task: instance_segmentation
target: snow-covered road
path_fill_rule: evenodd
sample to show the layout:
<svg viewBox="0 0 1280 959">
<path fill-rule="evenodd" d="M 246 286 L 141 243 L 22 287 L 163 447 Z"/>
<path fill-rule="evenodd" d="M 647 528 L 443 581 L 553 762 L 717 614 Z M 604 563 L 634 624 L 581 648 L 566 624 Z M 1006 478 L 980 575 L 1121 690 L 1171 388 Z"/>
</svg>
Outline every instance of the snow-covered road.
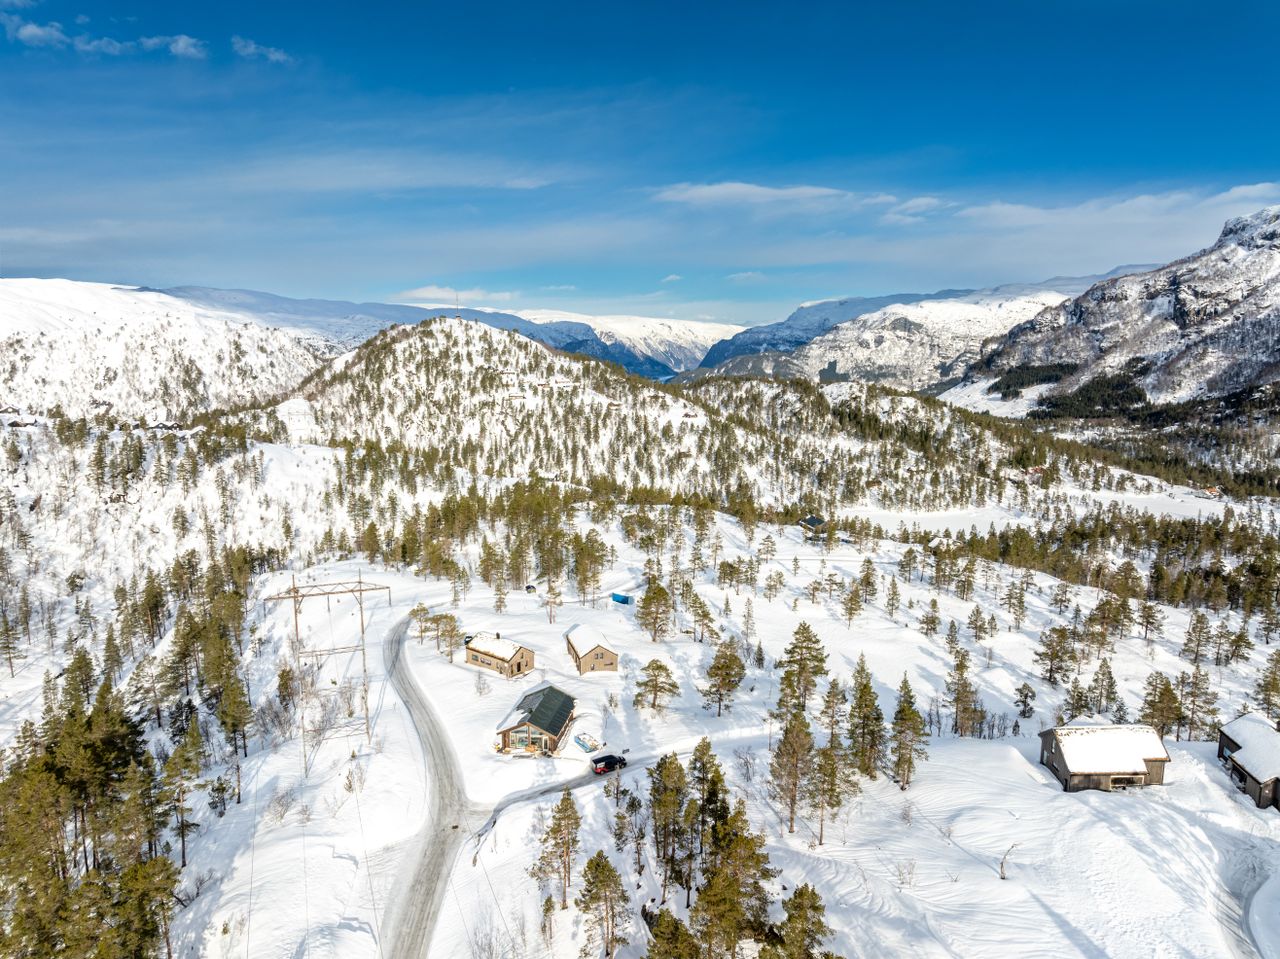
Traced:
<svg viewBox="0 0 1280 959">
<path fill-rule="evenodd" d="M 384 659 L 393 687 L 408 709 L 426 761 L 430 789 L 426 819 L 396 884 L 397 894 L 388 925 L 389 959 L 420 959 L 426 955 L 455 862 L 468 832 L 464 825 L 469 820 L 486 820 L 490 810 L 467 803 L 460 765 L 437 716 L 418 685 L 401 654 L 409 623 L 407 616 L 393 627 L 384 644 Z"/>
</svg>

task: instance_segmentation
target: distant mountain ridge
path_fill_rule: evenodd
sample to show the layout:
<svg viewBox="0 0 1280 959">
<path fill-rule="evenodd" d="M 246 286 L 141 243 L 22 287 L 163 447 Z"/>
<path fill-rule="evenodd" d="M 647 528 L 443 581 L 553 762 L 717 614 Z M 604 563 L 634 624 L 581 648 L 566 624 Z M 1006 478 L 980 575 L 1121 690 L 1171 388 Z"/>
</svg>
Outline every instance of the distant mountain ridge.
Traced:
<svg viewBox="0 0 1280 959">
<path fill-rule="evenodd" d="M 944 290 L 937 294 L 830 300 L 802 305 L 785 322 L 766 328 L 771 341 L 793 341 L 793 346 L 731 356 L 710 368 L 706 359 L 698 370 L 679 379 L 695 379 L 710 374 L 742 376 L 747 375 L 836 381 L 849 379 L 875 382 L 906 390 L 928 390 L 961 376 L 971 364 L 981 359 L 983 346 L 1043 310 L 1089 288 L 1100 279 L 1139 267 L 1120 267 L 1106 274 L 1082 277 L 1058 277 L 1037 283 L 1010 283 L 978 291 Z M 867 311 L 863 308 L 886 300 L 890 301 Z M 745 342 L 741 333 L 734 340 Z"/>
<path fill-rule="evenodd" d="M 1075 298 L 1045 310 L 1009 331 L 1002 344 L 988 357 L 986 365 L 993 373 L 1057 363 L 1074 363 L 1077 369 L 1048 392 L 1061 397 L 1091 383 L 1112 392 L 1138 387 L 1152 403 L 1173 403 L 1220 396 L 1280 380 L 1280 206 L 1271 206 L 1252 215 L 1228 220 L 1214 245 L 1164 266 L 1099 282 Z M 1142 401 L 1130 389 L 1127 402 Z"/>
</svg>

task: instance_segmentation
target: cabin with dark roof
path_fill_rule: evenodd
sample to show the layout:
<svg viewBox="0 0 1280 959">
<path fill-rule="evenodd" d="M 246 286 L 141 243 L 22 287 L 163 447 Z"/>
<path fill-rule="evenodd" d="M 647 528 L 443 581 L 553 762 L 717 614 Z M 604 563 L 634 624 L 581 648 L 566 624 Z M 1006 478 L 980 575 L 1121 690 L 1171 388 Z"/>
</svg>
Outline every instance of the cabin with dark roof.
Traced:
<svg viewBox="0 0 1280 959">
<path fill-rule="evenodd" d="M 1276 724 L 1263 714 L 1255 712 L 1247 712 L 1220 727 L 1217 755 L 1235 785 L 1249 796 L 1259 808 L 1280 808 L 1280 732 Z"/>
<path fill-rule="evenodd" d="M 498 750 L 504 753 L 521 752 L 536 754 L 555 754 L 574 719 L 575 699 L 552 685 L 546 685 L 524 695 L 498 726 Z"/>
<path fill-rule="evenodd" d="M 806 534 L 811 537 L 820 536 L 826 532 L 827 525 L 827 521 L 820 517 L 815 515 L 809 515 L 799 521 L 799 525 Z"/>
</svg>

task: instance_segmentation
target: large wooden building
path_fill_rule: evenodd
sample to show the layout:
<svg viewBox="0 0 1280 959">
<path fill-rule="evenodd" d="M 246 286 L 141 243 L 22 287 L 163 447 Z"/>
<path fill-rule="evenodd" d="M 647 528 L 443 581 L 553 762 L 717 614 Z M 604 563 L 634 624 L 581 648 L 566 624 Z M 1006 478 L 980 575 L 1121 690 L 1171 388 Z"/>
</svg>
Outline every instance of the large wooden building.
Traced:
<svg viewBox="0 0 1280 959">
<path fill-rule="evenodd" d="M 467 663 L 496 672 L 509 679 L 532 670 L 534 666 L 534 652 L 522 645 L 501 638 L 500 634 L 477 633 L 465 642 L 466 658 Z"/>
<path fill-rule="evenodd" d="M 1248 712 L 1223 725 L 1219 732 L 1218 755 L 1235 784 L 1253 800 L 1256 806 L 1280 809 L 1280 734 L 1276 724 L 1261 713 Z"/>
<path fill-rule="evenodd" d="M 574 718 L 575 699 L 552 685 L 545 685 L 524 695 L 498 726 L 499 748 L 502 752 L 556 753 Z"/>
<path fill-rule="evenodd" d="M 1075 722 L 1041 732 L 1041 763 L 1050 769 L 1067 792 L 1093 789 L 1109 791 L 1164 783 L 1165 767 L 1170 758 L 1158 732 L 1152 726 L 1123 724 L 1091 724 L 1087 722 Z"/>
<path fill-rule="evenodd" d="M 598 671 L 618 671 L 618 654 L 609 647 L 603 634 L 598 630 L 589 626 L 579 624 L 571 627 L 565 634 L 567 651 L 580 675 Z"/>
</svg>

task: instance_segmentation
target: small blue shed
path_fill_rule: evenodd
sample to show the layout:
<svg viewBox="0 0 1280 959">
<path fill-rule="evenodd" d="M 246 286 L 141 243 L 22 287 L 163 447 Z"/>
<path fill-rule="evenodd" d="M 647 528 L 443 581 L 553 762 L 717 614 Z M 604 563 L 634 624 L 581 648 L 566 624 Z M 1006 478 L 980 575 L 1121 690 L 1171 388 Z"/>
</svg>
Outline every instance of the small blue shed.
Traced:
<svg viewBox="0 0 1280 959">
<path fill-rule="evenodd" d="M 613 602 L 624 605 L 631 605 L 633 602 L 633 597 L 628 594 L 615 592 L 610 595 Z"/>
</svg>

